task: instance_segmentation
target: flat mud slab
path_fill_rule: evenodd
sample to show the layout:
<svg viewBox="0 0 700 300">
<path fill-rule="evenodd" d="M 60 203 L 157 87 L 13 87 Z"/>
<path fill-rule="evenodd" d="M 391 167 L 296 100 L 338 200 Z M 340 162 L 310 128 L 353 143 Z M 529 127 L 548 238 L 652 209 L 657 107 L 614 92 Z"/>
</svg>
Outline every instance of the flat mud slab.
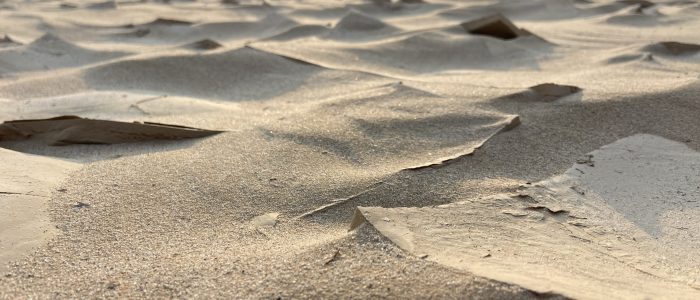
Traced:
<svg viewBox="0 0 700 300">
<path fill-rule="evenodd" d="M 700 190 L 697 185 L 697 175 L 700 171 L 700 154 L 679 143 L 651 135 L 634 135 L 605 146 L 581 159 L 563 175 L 528 186 L 516 195 L 501 195 L 433 207 L 417 208 L 358 207 L 351 227 L 355 228 L 367 221 L 382 234 L 410 253 L 449 266 L 466 270 L 485 277 L 516 284 L 541 293 L 551 292 L 581 299 L 598 299 L 602 297 L 628 299 L 651 297 L 658 299 L 694 299 L 700 296 L 698 284 L 700 260 L 693 254 L 700 245 L 698 219 Z"/>
</svg>

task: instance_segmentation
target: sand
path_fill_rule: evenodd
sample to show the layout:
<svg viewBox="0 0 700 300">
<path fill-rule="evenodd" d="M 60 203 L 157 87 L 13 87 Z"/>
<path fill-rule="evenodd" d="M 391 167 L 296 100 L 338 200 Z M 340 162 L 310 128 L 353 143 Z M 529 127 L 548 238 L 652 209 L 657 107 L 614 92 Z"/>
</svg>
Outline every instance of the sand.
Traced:
<svg viewBox="0 0 700 300">
<path fill-rule="evenodd" d="M 699 2 L 687 1 L 403 1 L 215 1 L 3 2 L 0 6 L 0 121 L 1 173 L 0 186 L 0 298 L 466 298 L 697 299 L 699 293 L 697 204 L 700 92 Z"/>
</svg>

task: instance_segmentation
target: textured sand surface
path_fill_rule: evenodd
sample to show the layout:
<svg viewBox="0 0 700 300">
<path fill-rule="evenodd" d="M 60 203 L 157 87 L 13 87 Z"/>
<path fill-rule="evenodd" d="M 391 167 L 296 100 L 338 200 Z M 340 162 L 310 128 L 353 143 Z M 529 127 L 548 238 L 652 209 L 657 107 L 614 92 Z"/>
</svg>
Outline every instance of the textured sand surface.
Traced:
<svg viewBox="0 0 700 300">
<path fill-rule="evenodd" d="M 77 169 L 78 164 L 62 160 L 24 154 L 0 148 L 0 156 L 2 160 L 0 183 L 0 271 L 5 272 L 10 261 L 20 258 L 28 253 L 34 248 L 43 244 L 45 240 L 55 234 L 55 229 L 50 222 L 46 208 L 47 199 L 52 195 L 52 188 L 60 182 L 68 173 Z"/>
<path fill-rule="evenodd" d="M 50 146 L 40 138 L 1 139 L 0 216 L 0 298 L 428 298 L 698 298 L 698 239 L 697 213 L 700 92 L 700 4 L 695 1 L 380 1 L 62 1 L 28 2 L 7 0 L 0 3 L 0 121 L 53 118 L 66 115 L 121 122 L 153 122 L 224 132 L 201 139 L 165 140 L 139 133 L 116 144 Z M 117 135 L 121 133 L 81 126 L 69 130 L 72 138 Z M 421 237 L 408 244 L 381 223 Z M 348 232 L 358 206 L 368 222 Z M 41 200 L 13 194 L 19 188 L 41 193 Z M 612 151 L 621 144 L 639 150 L 640 156 Z M 485 240 L 492 248 L 463 248 Z M 56 229 L 45 233 L 36 230 L 37 225 Z"/>
</svg>

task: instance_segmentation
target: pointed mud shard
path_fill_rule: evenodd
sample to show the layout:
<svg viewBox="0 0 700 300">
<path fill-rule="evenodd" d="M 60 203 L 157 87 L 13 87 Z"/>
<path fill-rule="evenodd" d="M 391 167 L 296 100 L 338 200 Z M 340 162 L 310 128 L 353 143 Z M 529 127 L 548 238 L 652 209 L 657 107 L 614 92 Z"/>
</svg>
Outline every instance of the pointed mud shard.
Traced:
<svg viewBox="0 0 700 300">
<path fill-rule="evenodd" d="M 696 44 L 676 42 L 672 41 L 666 41 L 653 44 L 646 46 L 643 50 L 662 55 L 682 56 L 685 55 L 692 55 L 696 54 L 700 52 L 700 45 Z"/>
<path fill-rule="evenodd" d="M 532 35 L 531 33 L 523 29 L 517 27 L 508 19 L 500 14 L 496 14 L 479 19 L 462 23 L 460 25 L 466 32 L 477 35 L 484 35 L 505 40 L 515 39 L 519 37 Z"/>
<path fill-rule="evenodd" d="M 15 46 L 20 45 L 22 44 L 14 40 L 8 35 L 6 34 L 0 40 L 0 47 Z"/>
<path fill-rule="evenodd" d="M 473 155 L 476 151 L 482 147 L 486 142 L 496 135 L 503 132 L 509 131 L 519 126 L 521 123 L 520 119 L 518 115 L 512 115 L 509 119 L 504 122 L 500 130 L 497 131 L 485 139 L 479 144 L 472 148 L 448 157 L 443 157 L 436 161 L 421 165 L 408 167 L 402 170 L 409 171 L 417 171 L 426 169 L 431 168 L 437 168 L 442 167 L 459 160 L 465 157 Z"/>
<path fill-rule="evenodd" d="M 612 57 L 606 60 L 606 63 L 611 64 L 627 63 L 632 62 L 638 61 L 645 62 L 655 62 L 655 60 L 652 53 L 639 53 L 637 54 L 625 54 Z"/>
<path fill-rule="evenodd" d="M 350 227 L 348 231 L 350 231 L 354 230 L 367 221 L 367 220 L 360 209 L 356 208 L 351 221 Z"/>
<path fill-rule="evenodd" d="M 199 50 L 211 50 L 223 47 L 224 46 L 214 40 L 208 39 L 205 39 L 198 41 L 185 45 L 185 48 Z"/>
<path fill-rule="evenodd" d="M 270 227 L 275 227 L 278 222 L 279 213 L 266 213 L 268 214 L 261 215 L 256 217 L 251 220 L 252 225 L 257 228 Z"/>
<path fill-rule="evenodd" d="M 520 117 L 517 115 L 515 115 L 509 120 L 501 130 L 499 130 L 496 134 L 503 132 L 509 131 L 519 126 L 521 123 Z M 481 147 L 480 145 L 479 148 Z"/>
<path fill-rule="evenodd" d="M 57 146 L 75 144 L 112 144 L 147 141 L 152 140 L 173 140 L 206 137 L 220 133 L 223 131 L 213 131 L 181 126 L 146 122 L 142 123 L 132 123 L 102 120 L 85 119 L 74 116 L 62 116 L 49 119 L 9 121 L 0 124 L 0 141 L 23 140 L 32 139 L 41 140 L 50 145 Z"/>
<path fill-rule="evenodd" d="M 324 265 L 328 265 L 335 261 L 339 259 L 341 255 L 339 250 L 335 250 L 335 251 L 331 256 L 331 257 L 327 259 L 324 263 Z"/>
<path fill-rule="evenodd" d="M 565 85 L 561 85 L 553 83 L 544 83 L 529 88 L 532 92 L 536 93 L 540 101 L 552 101 L 571 95 L 578 93 L 583 90 L 581 88 L 574 86 Z"/>
<path fill-rule="evenodd" d="M 182 20 L 163 18 L 158 18 L 154 21 L 147 23 L 141 25 L 145 26 L 189 26 L 193 24 L 192 22 Z"/>
<path fill-rule="evenodd" d="M 311 217 L 317 214 L 333 208 L 350 202 L 362 196 L 375 190 L 385 183 L 380 181 L 370 186 L 366 189 L 360 192 L 355 194 L 348 197 L 336 199 L 333 200 L 329 203 L 321 206 L 315 209 L 308 211 L 297 217 L 298 218 L 306 218 Z"/>
<path fill-rule="evenodd" d="M 524 91 L 496 98 L 492 101 L 497 102 L 524 103 L 535 102 L 552 102 L 572 96 L 576 95 L 578 97 L 573 99 L 580 99 L 582 89 L 576 86 L 562 85 L 551 83 L 545 83 L 530 87 Z"/>
</svg>

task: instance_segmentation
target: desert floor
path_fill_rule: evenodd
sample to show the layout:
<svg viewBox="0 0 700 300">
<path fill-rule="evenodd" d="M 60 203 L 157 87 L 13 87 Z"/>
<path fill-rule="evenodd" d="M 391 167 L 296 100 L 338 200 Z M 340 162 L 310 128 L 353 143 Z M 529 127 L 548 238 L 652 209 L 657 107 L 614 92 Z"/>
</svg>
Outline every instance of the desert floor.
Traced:
<svg viewBox="0 0 700 300">
<path fill-rule="evenodd" d="M 0 122 L 0 203 L 0 299 L 89 298 L 277 298 L 700 299 L 700 1 L 490 1 L 405 0 L 401 1 L 24 1 L 0 0 Z"/>
</svg>

